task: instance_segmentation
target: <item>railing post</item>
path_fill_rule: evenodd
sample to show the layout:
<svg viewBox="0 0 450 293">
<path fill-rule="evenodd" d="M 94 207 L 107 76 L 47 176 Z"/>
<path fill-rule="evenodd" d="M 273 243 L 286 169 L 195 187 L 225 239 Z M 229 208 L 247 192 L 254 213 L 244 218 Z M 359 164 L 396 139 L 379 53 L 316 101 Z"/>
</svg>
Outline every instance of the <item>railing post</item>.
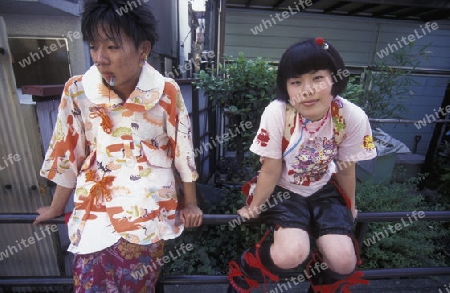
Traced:
<svg viewBox="0 0 450 293">
<path fill-rule="evenodd" d="M 355 237 L 358 242 L 360 250 L 361 253 L 362 251 L 362 247 L 364 239 L 369 227 L 369 222 L 357 222 L 355 229 Z"/>
<path fill-rule="evenodd" d="M 73 279 L 65 276 L 46 276 L 4 277 L 0 276 L 0 292 L 13 292 L 13 287 L 34 286 L 61 285 L 68 288 L 73 286 Z M 403 268 L 362 270 L 367 280 L 374 279 L 400 277 L 423 276 L 431 276 L 450 275 L 450 267 L 423 267 L 419 268 Z M 226 276 L 197 275 L 165 276 L 161 272 L 160 276 L 155 286 L 155 292 L 160 293 L 165 293 L 164 285 L 170 285 L 216 284 L 227 284 L 228 280 Z M 402 211 L 400 212 L 367 212 L 358 214 L 356 221 L 355 233 L 355 237 L 359 242 L 361 247 L 371 222 L 388 222 L 397 220 L 409 216 L 409 211 Z M 24 213 L 0 213 L 0 224 L 31 224 L 35 219 L 38 214 Z M 203 214 L 203 225 L 226 225 L 239 215 L 227 214 Z M 446 221 L 450 220 L 450 211 L 424 211 L 425 217 L 419 220 L 431 221 L 430 220 Z M 64 217 L 59 217 L 45 222 L 45 223 L 60 224 L 64 223 Z M 257 224 L 261 223 L 262 219 L 252 219 L 245 222 L 245 224 Z M 285 278 L 288 279 L 298 274 L 294 272 Z"/>
<path fill-rule="evenodd" d="M 163 278 L 162 273 L 162 271 L 155 286 L 155 293 L 164 293 L 164 284 L 161 282 Z"/>
</svg>

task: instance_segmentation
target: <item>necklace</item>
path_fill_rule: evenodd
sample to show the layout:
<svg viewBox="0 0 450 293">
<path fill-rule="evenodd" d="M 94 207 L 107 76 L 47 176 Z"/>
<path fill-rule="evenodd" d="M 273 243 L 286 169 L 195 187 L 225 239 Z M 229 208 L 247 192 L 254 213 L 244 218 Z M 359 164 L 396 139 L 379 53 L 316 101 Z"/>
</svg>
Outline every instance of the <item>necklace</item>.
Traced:
<svg viewBox="0 0 450 293">
<path fill-rule="evenodd" d="M 324 118 L 323 116 L 321 123 L 314 131 L 309 131 L 306 125 L 309 121 L 308 119 L 301 117 L 303 116 L 299 113 L 298 112 L 299 118 L 298 122 L 303 124 L 301 128 L 301 131 L 300 136 L 296 143 L 289 149 L 283 154 L 283 157 L 287 156 L 290 152 L 297 148 L 297 147 L 300 143 L 302 140 L 304 131 L 307 131 L 310 135 L 309 141 L 313 141 L 315 139 L 311 136 L 315 133 L 320 130 L 320 129 L 325 123 L 328 119 L 329 113 L 328 111 Z"/>
<path fill-rule="evenodd" d="M 303 128 L 310 134 L 310 136 L 309 140 L 314 140 L 313 135 L 314 134 L 320 130 L 321 128 L 325 123 L 328 119 L 329 113 L 328 111 L 327 114 L 323 117 L 321 122 L 319 126 L 312 130 L 309 130 L 307 126 L 307 123 L 311 121 L 307 119 L 306 118 L 302 119 L 303 124 Z"/>
</svg>

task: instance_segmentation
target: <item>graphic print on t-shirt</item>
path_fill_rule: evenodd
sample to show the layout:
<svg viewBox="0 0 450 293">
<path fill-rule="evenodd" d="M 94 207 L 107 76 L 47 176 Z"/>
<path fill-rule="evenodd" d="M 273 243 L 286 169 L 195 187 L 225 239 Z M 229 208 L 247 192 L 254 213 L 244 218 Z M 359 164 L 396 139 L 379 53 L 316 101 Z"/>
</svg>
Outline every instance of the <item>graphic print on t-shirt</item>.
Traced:
<svg viewBox="0 0 450 293">
<path fill-rule="evenodd" d="M 327 171 L 329 163 L 337 156 L 337 147 L 334 138 L 320 137 L 315 137 L 314 139 L 306 140 L 304 144 L 299 148 L 298 153 L 295 157 L 289 168 L 288 175 L 293 175 L 294 184 L 308 186 L 313 182 L 320 180 Z"/>
<path fill-rule="evenodd" d="M 267 146 L 270 139 L 270 136 L 267 130 L 263 129 L 261 129 L 260 133 L 257 135 L 256 140 L 257 138 L 257 143 L 261 145 L 262 147 L 266 147 Z"/>
</svg>

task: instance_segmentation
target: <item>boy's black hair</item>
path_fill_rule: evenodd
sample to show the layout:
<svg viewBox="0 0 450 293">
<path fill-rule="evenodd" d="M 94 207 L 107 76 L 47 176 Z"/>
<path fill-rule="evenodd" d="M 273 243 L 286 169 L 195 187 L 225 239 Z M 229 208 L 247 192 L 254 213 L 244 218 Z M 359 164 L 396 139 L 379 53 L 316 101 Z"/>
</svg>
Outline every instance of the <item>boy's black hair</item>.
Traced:
<svg viewBox="0 0 450 293">
<path fill-rule="evenodd" d="M 343 92 L 347 86 L 348 78 L 343 76 L 343 72 L 345 69 L 345 65 L 342 58 L 334 47 L 329 42 L 325 40 L 328 45 L 328 49 L 326 50 L 320 45 L 316 44 L 315 39 L 309 39 L 290 46 L 283 54 L 278 66 L 277 77 L 277 99 L 288 102 L 289 100 L 289 96 L 287 90 L 287 80 L 290 78 L 294 78 L 306 73 L 319 70 L 329 70 L 332 76 L 332 80 L 333 84 L 331 92 L 332 96 L 335 97 Z M 340 75 L 337 74 L 340 68 Z"/>
<path fill-rule="evenodd" d="M 157 22 L 148 5 L 145 5 L 143 0 L 138 2 L 134 1 L 118 0 L 86 0 L 84 6 L 84 11 L 82 15 L 81 28 L 83 37 L 83 41 L 92 42 L 98 39 L 101 31 L 112 35 L 106 36 L 120 43 L 120 31 L 121 29 L 134 41 L 136 50 L 143 41 L 151 41 L 152 49 L 158 39 L 157 26 Z"/>
</svg>

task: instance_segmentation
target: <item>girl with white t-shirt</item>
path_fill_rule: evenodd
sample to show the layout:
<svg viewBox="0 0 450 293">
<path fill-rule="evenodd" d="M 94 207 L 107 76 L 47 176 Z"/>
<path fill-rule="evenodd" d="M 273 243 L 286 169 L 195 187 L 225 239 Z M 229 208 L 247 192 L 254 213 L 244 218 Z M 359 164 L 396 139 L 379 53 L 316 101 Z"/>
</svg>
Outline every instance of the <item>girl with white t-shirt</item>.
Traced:
<svg viewBox="0 0 450 293">
<path fill-rule="evenodd" d="M 358 261 L 357 245 L 353 240 L 353 224 L 357 214 L 355 202 L 355 161 L 375 158 L 376 153 L 368 117 L 361 108 L 339 96 L 346 88 L 349 72 L 337 50 L 329 43 L 320 38 L 298 42 L 287 49 L 280 60 L 277 76 L 277 99 L 269 104 L 262 115 L 259 129 L 250 150 L 260 156 L 262 165 L 250 203 L 237 211 L 241 217 L 250 218 L 259 216 L 272 227 L 273 241 L 264 239 L 244 252 L 239 260 L 230 262 L 230 292 L 249 292 L 258 286 L 258 281 L 268 278 L 275 282 L 279 281 L 279 274 L 302 264 L 309 258 L 310 262 L 306 265 L 307 277 L 311 283 L 310 292 L 340 292 L 349 286 L 359 283 L 367 283 L 355 269 Z M 310 240 L 315 242 L 316 250 L 310 255 Z"/>
</svg>

